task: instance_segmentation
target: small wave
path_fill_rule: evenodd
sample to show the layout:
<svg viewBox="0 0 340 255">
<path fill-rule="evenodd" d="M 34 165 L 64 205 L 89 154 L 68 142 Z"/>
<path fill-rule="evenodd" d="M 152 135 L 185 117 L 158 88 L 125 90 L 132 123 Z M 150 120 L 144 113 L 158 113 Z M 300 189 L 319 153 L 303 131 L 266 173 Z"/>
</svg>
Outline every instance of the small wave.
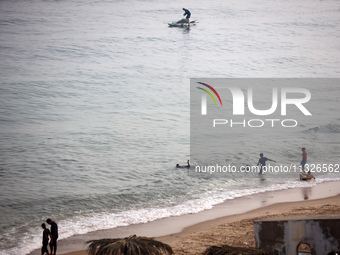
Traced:
<svg viewBox="0 0 340 255">
<path fill-rule="evenodd" d="M 307 129 L 308 130 L 303 131 L 303 133 L 310 134 L 316 134 L 318 133 L 325 134 L 340 133 L 340 126 L 339 124 L 335 124 L 331 123 L 332 124 L 323 125 Z"/>
</svg>

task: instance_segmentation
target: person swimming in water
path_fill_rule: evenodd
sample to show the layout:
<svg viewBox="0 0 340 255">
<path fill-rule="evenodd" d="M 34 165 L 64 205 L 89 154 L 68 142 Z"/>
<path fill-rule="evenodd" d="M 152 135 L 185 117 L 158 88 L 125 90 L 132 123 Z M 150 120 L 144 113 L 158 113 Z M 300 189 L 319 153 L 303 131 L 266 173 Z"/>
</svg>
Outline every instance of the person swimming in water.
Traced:
<svg viewBox="0 0 340 255">
<path fill-rule="evenodd" d="M 190 168 L 190 163 L 188 158 L 187 162 L 187 166 L 181 166 L 178 164 L 176 164 L 176 168 Z"/>
</svg>

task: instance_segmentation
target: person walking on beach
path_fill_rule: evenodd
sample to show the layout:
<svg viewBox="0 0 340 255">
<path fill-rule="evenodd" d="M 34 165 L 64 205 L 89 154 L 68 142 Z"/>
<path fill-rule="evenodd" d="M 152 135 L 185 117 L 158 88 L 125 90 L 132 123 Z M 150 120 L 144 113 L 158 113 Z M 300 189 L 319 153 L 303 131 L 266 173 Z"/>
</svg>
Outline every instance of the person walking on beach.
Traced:
<svg viewBox="0 0 340 255">
<path fill-rule="evenodd" d="M 50 235 L 51 235 L 50 247 L 51 251 L 51 255 L 56 255 L 57 249 L 58 230 L 58 227 L 56 223 L 50 219 L 47 219 L 46 222 L 47 223 L 51 225 Z"/>
<path fill-rule="evenodd" d="M 47 247 L 49 239 L 50 233 L 49 229 L 47 229 L 45 224 L 44 222 L 41 226 L 43 229 L 42 246 L 43 244 L 41 251 L 41 255 L 45 255 L 43 254 L 47 253 L 47 255 L 50 255 L 49 251 L 48 253 L 48 249 Z"/>
<path fill-rule="evenodd" d="M 191 18 L 191 13 L 188 9 L 182 8 L 184 12 L 183 16 L 187 15 L 186 16 L 186 18 L 189 23 L 190 16 Z"/>
<path fill-rule="evenodd" d="M 267 161 L 272 161 L 276 163 L 276 161 L 269 159 L 263 156 L 263 153 L 260 153 L 260 158 L 257 165 L 258 167 L 260 164 L 260 174 L 262 174 L 263 168 L 264 166 L 265 168 L 266 162 Z"/>
<path fill-rule="evenodd" d="M 304 170 L 306 162 L 307 162 L 307 153 L 304 147 L 302 149 L 302 160 L 300 164 L 302 168 L 302 170 L 305 174 L 305 170 Z M 308 173 L 310 174 L 310 170 Z"/>
</svg>

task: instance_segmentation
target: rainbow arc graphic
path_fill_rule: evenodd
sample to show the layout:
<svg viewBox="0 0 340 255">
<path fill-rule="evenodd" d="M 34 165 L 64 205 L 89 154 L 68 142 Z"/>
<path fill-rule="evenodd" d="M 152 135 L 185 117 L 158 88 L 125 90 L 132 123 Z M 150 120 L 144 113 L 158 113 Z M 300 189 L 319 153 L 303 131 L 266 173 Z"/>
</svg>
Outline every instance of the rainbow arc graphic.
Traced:
<svg viewBox="0 0 340 255">
<path fill-rule="evenodd" d="M 207 99 L 206 94 L 202 94 L 201 112 L 202 115 L 206 115 L 207 113 Z M 197 82 L 197 83 L 207 87 L 208 88 L 216 95 L 219 100 L 219 101 L 222 107 L 222 102 L 220 97 L 216 90 L 211 86 L 205 83 L 199 82 Z M 197 88 L 206 92 L 213 100 L 215 104 L 216 106 L 217 104 L 217 103 L 212 93 L 208 90 L 204 88 L 198 87 Z"/>
</svg>

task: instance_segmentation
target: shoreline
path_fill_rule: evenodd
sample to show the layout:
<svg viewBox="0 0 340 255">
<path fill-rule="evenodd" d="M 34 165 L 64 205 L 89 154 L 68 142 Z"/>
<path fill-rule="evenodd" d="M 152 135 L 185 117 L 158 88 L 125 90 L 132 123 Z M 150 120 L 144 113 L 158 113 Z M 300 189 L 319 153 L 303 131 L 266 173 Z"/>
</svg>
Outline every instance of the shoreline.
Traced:
<svg viewBox="0 0 340 255">
<path fill-rule="evenodd" d="M 131 225 L 124 227 L 118 227 L 113 229 L 96 231 L 63 239 L 58 242 L 58 254 L 71 255 L 86 255 L 85 241 L 95 239 L 125 237 L 134 234 L 141 236 L 156 237 L 156 239 L 175 247 L 175 243 L 190 235 L 216 227 L 227 222 L 234 222 L 261 216 L 281 213 L 293 208 L 312 205 L 340 202 L 340 181 L 331 181 L 318 184 L 312 187 L 296 188 L 274 191 L 269 191 L 224 201 L 224 202 L 215 206 L 211 209 L 197 213 L 161 219 L 146 223 Z M 28 254 L 33 255 L 40 254 L 40 250 L 38 249 Z"/>
</svg>

